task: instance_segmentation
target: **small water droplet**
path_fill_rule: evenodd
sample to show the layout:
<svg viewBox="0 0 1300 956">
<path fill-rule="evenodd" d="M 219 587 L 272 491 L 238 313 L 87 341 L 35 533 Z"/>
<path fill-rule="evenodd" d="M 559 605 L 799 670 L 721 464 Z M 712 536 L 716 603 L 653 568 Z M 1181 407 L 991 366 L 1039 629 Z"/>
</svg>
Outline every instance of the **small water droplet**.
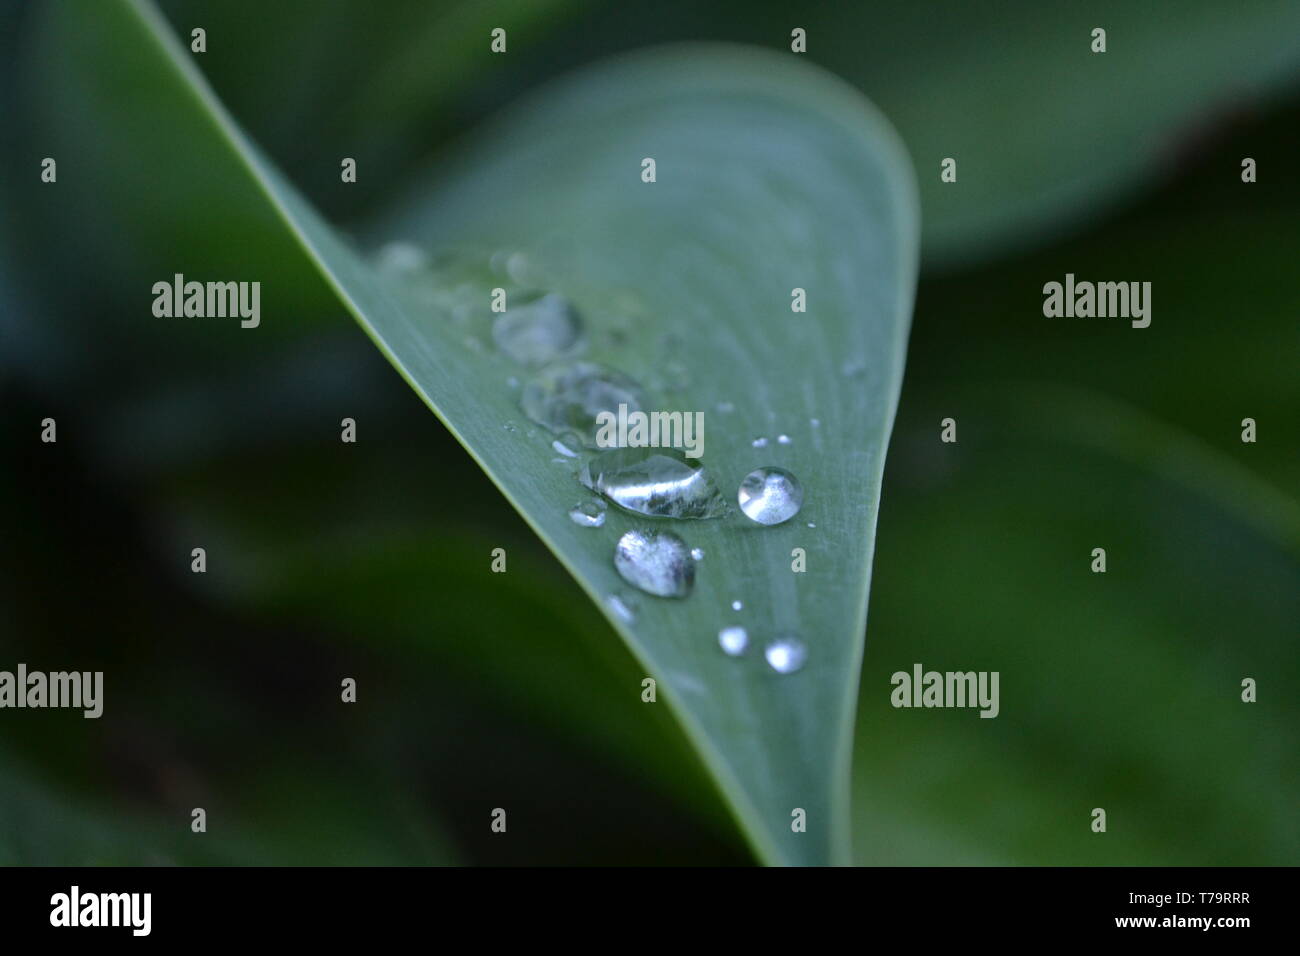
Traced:
<svg viewBox="0 0 1300 956">
<path fill-rule="evenodd" d="M 702 466 L 694 465 L 675 449 L 619 448 L 597 455 L 582 468 L 578 479 L 583 485 L 603 495 L 623 509 L 648 516 L 684 519 L 707 519 L 726 514 L 727 505 L 712 477 Z"/>
<path fill-rule="evenodd" d="M 528 285 L 535 281 L 538 277 L 535 264 L 523 252 L 515 252 L 506 259 L 505 266 L 506 272 L 510 279 L 521 285 Z"/>
<path fill-rule="evenodd" d="M 718 641 L 721 648 L 726 654 L 732 657 L 742 655 L 749 645 L 749 638 L 745 628 L 738 626 L 729 626 L 720 630 L 718 634 Z"/>
<path fill-rule="evenodd" d="M 531 420 L 557 434 L 575 432 L 584 446 L 596 448 L 596 416 L 604 410 L 617 415 L 620 404 L 627 404 L 629 413 L 642 410 L 646 403 L 643 390 L 639 384 L 622 373 L 593 362 L 576 361 L 558 363 L 547 367 L 525 385 L 520 399 L 522 410 Z"/>
<path fill-rule="evenodd" d="M 734 403 L 730 401 L 720 401 L 715 406 L 715 410 L 722 414 L 731 414 L 735 409 Z"/>
<path fill-rule="evenodd" d="M 817 525 L 813 522 L 807 522 L 807 527 L 811 529 L 815 529 Z"/>
<path fill-rule="evenodd" d="M 815 428 L 819 428 L 821 424 L 820 419 L 816 418 L 811 418 L 810 423 L 811 427 Z"/>
<path fill-rule="evenodd" d="M 739 487 L 738 500 L 741 509 L 751 520 L 764 525 L 775 525 L 790 519 L 800 510 L 803 500 L 803 488 L 794 475 L 780 468 L 766 467 L 755 470 L 746 476 Z"/>
<path fill-rule="evenodd" d="M 516 423 L 512 421 L 507 421 L 503 426 L 504 430 L 510 433 L 518 433 L 518 427 Z"/>
<path fill-rule="evenodd" d="M 429 261 L 427 253 L 414 243 L 403 241 L 393 241 L 380 248 L 375 257 L 375 265 L 381 273 L 389 275 L 404 275 L 428 269 Z"/>
<path fill-rule="evenodd" d="M 703 560 L 705 556 L 705 551 L 701 548 L 696 547 L 691 550 L 691 556 L 697 561 Z"/>
<path fill-rule="evenodd" d="M 582 322 L 574 306 L 564 297 L 554 294 L 535 295 L 510 302 L 506 311 L 498 314 L 493 323 L 492 336 L 498 350 L 519 364 L 535 368 L 571 354 L 580 348 L 582 337 Z"/>
<path fill-rule="evenodd" d="M 507 386 L 512 389 L 516 389 L 520 386 L 520 382 L 517 377 L 512 375 L 513 376 L 508 377 L 506 381 Z"/>
<path fill-rule="evenodd" d="M 681 391 L 688 387 L 690 383 L 689 371 L 683 363 L 673 358 L 663 363 L 661 374 L 665 391 Z"/>
<path fill-rule="evenodd" d="M 683 598 L 690 594 L 694 583 L 695 563 L 685 542 L 678 536 L 669 532 L 634 530 L 624 534 L 617 543 L 614 556 L 615 568 L 623 579 L 638 589 L 657 596 Z"/>
<path fill-rule="evenodd" d="M 751 442 L 751 446 L 755 448 L 762 448 L 768 446 L 768 439 L 765 437 L 758 437 Z"/>
<path fill-rule="evenodd" d="M 792 440 L 789 436 L 785 434 L 780 434 L 777 439 L 778 443 L 783 445 L 787 445 L 791 444 Z"/>
<path fill-rule="evenodd" d="M 632 623 L 635 619 L 638 605 L 634 597 L 625 591 L 607 596 L 607 603 L 613 612 L 618 618 L 626 623 Z"/>
<path fill-rule="evenodd" d="M 568 458 L 574 458 L 578 457 L 578 452 L 572 449 L 559 439 L 552 441 L 552 448 L 558 453 Z"/>
<path fill-rule="evenodd" d="M 855 378 L 861 376 L 866 370 L 866 365 L 861 359 L 852 359 L 844 362 L 841 367 L 841 372 L 844 377 Z"/>
<path fill-rule="evenodd" d="M 593 499 L 588 501 L 576 503 L 568 512 L 570 518 L 575 523 L 585 527 L 601 527 L 605 523 L 607 507 L 604 502 L 597 499 Z"/>
<path fill-rule="evenodd" d="M 731 606 L 734 611 L 741 611 L 743 608 L 743 603 L 739 600 L 733 600 Z"/>
<path fill-rule="evenodd" d="M 805 663 L 807 656 L 807 650 L 804 644 L 792 636 L 784 636 L 767 645 L 764 651 L 764 655 L 767 662 L 776 673 L 787 674 L 798 671 Z"/>
</svg>

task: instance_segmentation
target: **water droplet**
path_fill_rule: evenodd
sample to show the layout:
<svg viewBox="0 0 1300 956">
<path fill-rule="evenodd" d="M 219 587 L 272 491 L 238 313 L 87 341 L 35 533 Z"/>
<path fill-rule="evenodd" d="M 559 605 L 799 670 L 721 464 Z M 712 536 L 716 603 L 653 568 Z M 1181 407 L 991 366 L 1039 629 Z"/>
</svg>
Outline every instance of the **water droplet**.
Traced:
<svg viewBox="0 0 1300 956">
<path fill-rule="evenodd" d="M 512 421 L 507 421 L 503 426 L 504 430 L 510 433 L 517 433 L 518 427 L 516 423 Z"/>
<path fill-rule="evenodd" d="M 570 448 L 559 439 L 552 441 L 552 448 L 558 453 L 568 458 L 577 458 L 579 453 Z"/>
<path fill-rule="evenodd" d="M 817 525 L 813 522 L 807 522 L 807 527 L 811 529 L 815 529 Z"/>
<path fill-rule="evenodd" d="M 729 626 L 720 630 L 718 634 L 718 642 L 723 651 L 730 656 L 739 656 L 748 648 L 749 638 L 745 628 L 738 626 Z"/>
<path fill-rule="evenodd" d="M 734 611 L 741 611 L 743 608 L 743 603 L 739 600 L 733 600 L 731 606 Z"/>
<path fill-rule="evenodd" d="M 599 454 L 585 465 L 578 476 L 583 485 L 596 491 L 626 510 L 648 516 L 687 519 L 703 519 L 719 517 L 727 512 L 727 505 L 712 477 L 702 466 L 693 465 L 676 449 L 619 448 Z"/>
<path fill-rule="evenodd" d="M 575 432 L 586 447 L 596 448 L 596 416 L 604 410 L 617 415 L 619 404 L 627 404 L 629 413 L 642 410 L 646 402 L 641 386 L 623 373 L 592 362 L 576 361 L 550 365 L 525 385 L 521 397 L 521 408 L 531 420 L 557 434 Z"/>
<path fill-rule="evenodd" d="M 694 583 L 695 563 L 685 542 L 678 536 L 668 532 L 633 530 L 624 534 L 617 543 L 614 558 L 615 568 L 625 581 L 641 590 L 658 596 L 684 598 L 690 594 Z"/>
<path fill-rule="evenodd" d="M 784 636 L 767 645 L 764 651 L 765 658 L 772 669 L 781 674 L 788 674 L 799 670 L 805 663 L 807 656 L 807 650 L 804 644 L 792 636 Z"/>
<path fill-rule="evenodd" d="M 690 553 L 693 559 L 697 561 L 703 560 L 705 556 L 705 553 L 703 549 L 698 547 L 692 549 Z"/>
<path fill-rule="evenodd" d="M 803 488 L 794 475 L 780 468 L 766 467 L 753 471 L 744 478 L 738 492 L 738 499 L 741 509 L 751 520 L 764 525 L 776 525 L 789 519 L 800 511 L 803 500 Z"/>
<path fill-rule="evenodd" d="M 375 257 L 375 265 L 380 272 L 387 275 L 404 275 L 422 271 L 429 266 L 429 258 L 425 251 L 413 243 L 402 241 L 393 241 L 380 248 Z"/>
<path fill-rule="evenodd" d="M 544 294 L 511 303 L 505 312 L 498 314 L 492 325 L 492 336 L 499 351 L 520 364 L 535 367 L 543 365 L 572 353 L 580 347 L 582 336 L 582 323 L 575 308 L 567 299 L 555 294 Z"/>
<path fill-rule="evenodd" d="M 716 404 L 715 409 L 718 412 L 722 414 L 729 414 L 735 411 L 735 406 L 733 402 L 729 401 L 721 401 Z"/>
<path fill-rule="evenodd" d="M 815 428 L 819 428 L 821 424 L 820 419 L 816 418 L 811 418 L 810 423 L 811 427 Z"/>
<path fill-rule="evenodd" d="M 861 376 L 866 370 L 866 365 L 861 359 L 853 359 L 844 362 L 841 367 L 841 372 L 844 377 L 855 378 Z"/>
<path fill-rule="evenodd" d="M 520 382 L 518 378 L 514 376 L 509 376 L 506 381 L 507 386 L 512 389 L 516 389 L 520 386 Z"/>
<path fill-rule="evenodd" d="M 538 276 L 535 264 L 523 252 L 515 252 L 506 259 L 505 266 L 506 272 L 510 279 L 521 285 L 527 285 L 536 280 Z"/>
<path fill-rule="evenodd" d="M 752 447 L 757 448 L 762 448 L 768 446 L 768 439 L 765 437 L 757 437 L 751 443 Z"/>
<path fill-rule="evenodd" d="M 607 597 L 607 603 L 613 612 L 618 618 L 626 623 L 632 623 L 635 619 L 638 605 L 634 597 L 626 592 L 621 592 Z"/>
<path fill-rule="evenodd" d="M 585 527 L 599 527 L 605 524 L 607 507 L 604 502 L 597 499 L 593 499 L 588 501 L 575 504 L 568 512 L 570 518 L 575 523 Z"/>
<path fill-rule="evenodd" d="M 664 389 L 668 391 L 681 391 L 688 387 L 690 383 L 689 371 L 683 363 L 672 358 L 664 363 L 661 371 Z"/>
<path fill-rule="evenodd" d="M 783 445 L 787 445 L 791 444 L 792 440 L 789 436 L 785 434 L 780 434 L 777 439 L 778 443 Z"/>
</svg>

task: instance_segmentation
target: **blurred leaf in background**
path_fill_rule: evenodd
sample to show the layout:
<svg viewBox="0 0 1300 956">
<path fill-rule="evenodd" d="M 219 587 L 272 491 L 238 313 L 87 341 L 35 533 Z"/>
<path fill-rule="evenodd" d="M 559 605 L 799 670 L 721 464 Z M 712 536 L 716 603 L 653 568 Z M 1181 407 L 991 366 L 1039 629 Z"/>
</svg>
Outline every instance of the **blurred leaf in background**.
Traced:
<svg viewBox="0 0 1300 956">
<path fill-rule="evenodd" d="M 1099 0 L 1086 4 L 1045 4 L 1022 0 L 928 3 L 836 3 L 801 7 L 784 0 L 724 0 L 710 4 L 665 0 L 650 18 L 635 5 L 612 3 L 398 3 L 392 17 L 372 18 L 358 5 L 320 6 L 304 0 L 277 3 L 278 31 L 253 0 L 213 5 L 203 0 L 165 0 L 163 7 L 182 35 L 190 23 L 216 23 L 216 34 L 241 37 L 204 58 L 205 71 L 236 117 L 327 213 L 350 215 L 366 200 L 383 202 L 386 185 L 419 169 L 430 149 L 463 132 L 540 81 L 612 52 L 682 40 L 736 41 L 788 52 L 793 27 L 806 30 L 807 59 L 843 77 L 871 99 L 900 131 L 917 168 L 922 197 L 926 264 L 947 269 L 1017 251 L 1092 222 L 1187 162 L 1207 139 L 1240 117 L 1270 109 L 1295 88 L 1300 67 L 1300 8 L 1290 0 L 1265 0 L 1232 7 L 1209 0 L 1162 4 Z M 299 36 L 306 51 L 329 48 L 330 80 L 307 83 L 308 70 L 290 70 L 275 35 Z M 364 146 L 378 169 L 353 192 L 330 188 L 333 170 L 319 158 L 357 154 Z M 488 54 L 487 33 L 496 25 L 510 28 L 510 56 Z M 957 158 L 959 188 L 940 182 L 940 161 Z M 1107 30 L 1106 53 L 1093 53 L 1093 29 Z M 265 76 L 276 77 L 285 97 L 265 97 Z M 241 38 L 261 35 L 252 48 Z"/>
</svg>

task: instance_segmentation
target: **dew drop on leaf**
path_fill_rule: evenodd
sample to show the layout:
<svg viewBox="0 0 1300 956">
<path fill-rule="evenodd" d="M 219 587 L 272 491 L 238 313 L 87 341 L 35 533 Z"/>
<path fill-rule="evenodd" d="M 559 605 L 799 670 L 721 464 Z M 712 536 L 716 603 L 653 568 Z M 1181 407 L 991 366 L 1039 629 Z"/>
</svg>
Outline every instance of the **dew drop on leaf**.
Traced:
<svg viewBox="0 0 1300 956">
<path fill-rule="evenodd" d="M 684 598 L 690 594 L 694 584 L 695 562 L 686 543 L 678 536 L 669 532 L 646 530 L 633 530 L 624 534 L 617 543 L 614 556 L 614 566 L 624 580 L 641 591 L 658 596 Z"/>
<path fill-rule="evenodd" d="M 771 668 L 778 673 L 785 674 L 796 672 L 805 664 L 807 653 L 805 645 L 794 636 L 784 636 L 767 645 L 764 651 L 764 657 Z"/>
<path fill-rule="evenodd" d="M 726 514 L 727 505 L 711 475 L 701 466 L 690 463 L 682 454 L 672 449 L 654 449 L 624 448 L 612 450 L 596 456 L 583 466 L 578 478 L 583 485 L 603 495 L 623 509 L 646 516 L 685 519 L 706 519 Z"/>
<path fill-rule="evenodd" d="M 803 489 L 797 478 L 789 472 L 776 467 L 765 467 L 753 471 L 744 478 L 738 492 L 738 501 L 741 509 L 747 517 L 760 524 L 771 525 L 782 523 L 797 514 L 803 504 Z"/>
<path fill-rule="evenodd" d="M 729 626 L 720 630 L 718 636 L 719 647 L 729 656 L 739 656 L 748 648 L 749 640 L 747 631 L 742 626 Z"/>
</svg>

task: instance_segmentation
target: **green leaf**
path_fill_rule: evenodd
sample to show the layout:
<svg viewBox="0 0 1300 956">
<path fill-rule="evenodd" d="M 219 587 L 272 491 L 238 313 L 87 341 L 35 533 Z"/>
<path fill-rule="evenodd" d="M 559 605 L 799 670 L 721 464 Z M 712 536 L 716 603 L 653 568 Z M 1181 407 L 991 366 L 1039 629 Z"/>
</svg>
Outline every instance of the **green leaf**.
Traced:
<svg viewBox="0 0 1300 956">
<path fill-rule="evenodd" d="M 1132 196 L 1138 185 L 1166 180 L 1216 134 L 1293 86 L 1300 69 L 1300 5 L 1288 0 L 1227 4 L 1214 0 L 1185 0 L 1176 4 L 1099 0 L 1085 4 L 1005 0 L 995 3 L 835 3 L 794 6 L 787 0 L 663 0 L 649 19 L 638 5 L 611 2 L 557 27 L 563 39 L 516 50 L 537 76 L 617 50 L 667 41 L 721 39 L 788 51 L 793 27 L 807 30 L 807 59 L 845 78 L 876 103 L 897 127 L 915 164 L 922 200 L 926 266 L 954 267 L 1031 247 L 1109 212 Z M 958 182 L 941 182 L 940 162 L 950 156 L 958 161 Z M 1107 30 L 1107 53 L 1092 53 L 1092 29 Z"/>
<path fill-rule="evenodd" d="M 1294 218 L 1300 183 L 1284 175 L 1244 186 L 1236 172 L 1244 141 L 1262 169 L 1285 165 L 1299 144 L 1294 108 L 1220 146 L 1193 171 L 1104 228 L 979 273 L 923 282 L 909 353 L 908 381 L 894 438 L 878 542 L 882 560 L 872 588 L 872 644 L 863 671 L 855 763 L 855 845 L 858 861 L 875 864 L 1130 865 L 1288 865 L 1298 856 L 1299 753 L 1290 745 L 1300 714 L 1295 694 L 1262 694 L 1300 680 L 1294 625 L 1300 618 L 1300 396 L 1294 386 L 1300 292 L 1276 279 L 1300 253 Z M 1156 291 L 1151 328 L 1135 330 L 1126 322 L 1043 319 L 1041 283 L 1071 270 L 1081 277 L 1134 275 L 1135 262 Z M 981 719 L 968 709 L 913 711 L 890 706 L 891 674 L 918 662 L 930 670 L 1000 670 L 1002 707 L 997 719 Z M 939 445 L 935 423 L 947 415 L 959 421 L 959 444 Z M 1104 838 L 1090 831 L 1090 811 L 1107 807 L 1111 825 Z M 1259 703 L 1243 703 L 1240 681 L 1249 676 L 1259 681 Z M 1240 440 L 1244 416 L 1259 419 L 1258 442 Z M 1108 572 L 1091 573 L 1092 548 L 1107 549 Z"/>
<path fill-rule="evenodd" d="M 563 27 L 574 0 L 388 0 L 379 17 L 370 3 L 280 0 L 270 5 L 253 0 L 164 0 L 160 7 L 182 38 L 195 26 L 205 27 L 209 44 L 201 65 L 225 104 L 266 151 L 294 170 L 296 184 L 332 212 L 355 212 L 374 194 L 383 194 L 398 158 L 408 163 L 426 152 L 433 139 L 479 114 L 484 90 L 494 93 L 520 72 L 519 57 L 494 55 L 488 47 L 492 28 L 506 27 L 511 52 L 545 44 L 552 25 Z M 320 162 L 320 156 L 339 157 L 354 157 L 363 173 L 348 190 L 331 189 L 338 181 L 338 161 Z M 284 58 L 284 44 L 291 38 L 294 54 L 291 63 Z M 275 84 L 276 96 L 267 96 L 267 82 Z"/>
<path fill-rule="evenodd" d="M 1073 445 L 1071 417 L 1046 391 L 1035 398 L 1056 416 L 1056 434 L 1021 425 L 1011 408 L 1029 408 L 1020 391 L 965 405 L 967 429 L 945 480 L 929 454 L 922 474 L 891 472 L 890 507 L 880 529 L 880 546 L 891 558 L 878 575 L 873 598 L 873 645 L 864 670 L 855 765 L 855 859 L 873 865 L 1285 865 L 1294 860 L 1300 840 L 1292 809 L 1300 795 L 1293 735 L 1300 708 L 1286 693 L 1258 705 L 1241 702 L 1241 679 L 1254 676 L 1262 687 L 1291 687 L 1300 674 L 1294 651 L 1294 623 L 1300 613 L 1300 561 L 1228 500 L 1134 461 L 1122 450 Z M 1000 671 L 1001 710 L 996 719 L 980 719 L 975 710 L 898 710 L 890 705 L 891 674 L 917 663 L 932 671 Z M 1103 840 L 1088 828 L 1092 807 L 1105 807 L 1112 825 Z M 1108 573 L 1090 573 L 1091 548 L 1106 547 Z M 930 420 L 916 422 L 916 447 L 930 447 L 934 429 Z M 1149 423 L 1137 418 L 1124 428 L 1147 428 L 1153 444 L 1162 437 Z M 1092 410 L 1116 418 L 1120 410 L 1107 402 Z M 950 610 L 963 606 L 979 612 L 958 618 Z M 899 441 L 910 432 L 900 420 Z"/>
<path fill-rule="evenodd" d="M 613 513 L 603 529 L 579 528 L 566 513 L 582 492 L 570 470 L 554 465 L 550 437 L 505 427 L 521 416 L 507 378 L 519 372 L 498 356 L 466 347 L 463 332 L 443 315 L 415 311 L 317 215 L 235 126 L 154 9 L 128 3 L 161 54 L 159 82 L 185 82 L 361 325 L 602 608 L 669 701 L 763 859 L 773 862 L 821 863 L 847 859 L 848 757 L 880 479 L 901 376 L 918 252 L 916 202 L 909 168 L 887 124 L 854 91 L 789 57 L 719 46 L 675 49 L 601 67 L 547 92 L 507 118 L 402 207 L 403 222 L 378 229 L 374 236 L 505 249 L 534 259 L 549 277 L 549 290 L 572 298 L 592 326 L 593 357 L 648 383 L 659 379 L 669 341 L 689 384 L 654 407 L 707 411 L 707 462 L 730 495 L 749 470 L 768 463 L 787 467 L 802 479 L 808 500 L 798 520 L 764 529 L 739 516 L 673 527 L 706 553 L 693 596 L 681 602 L 645 597 L 634 624 L 612 615 L 605 598 L 624 587 L 610 561 L 618 534 L 648 522 Z M 777 676 L 757 657 L 730 661 L 716 646 L 717 631 L 728 623 L 746 623 L 759 644 L 790 630 L 810 645 L 809 664 L 795 675 Z M 606 315 L 627 316 L 626 341 L 616 346 Z M 641 183 L 641 158 L 657 157 L 658 183 Z M 808 314 L 789 309 L 794 286 L 809 290 Z M 754 449 L 751 438 L 790 434 L 794 443 Z M 791 551 L 806 548 L 810 574 L 791 573 Z M 807 813 L 807 833 L 791 832 L 794 809 Z"/>
<path fill-rule="evenodd" d="M 1270 0 L 1237 7 L 1201 0 L 1173 5 L 1107 0 L 1085 4 L 1046 4 L 1016 0 L 997 4 L 947 4 L 939 16 L 927 5 L 892 4 L 883 23 L 874 6 L 856 5 L 844 11 L 827 7 L 819 22 L 809 24 L 810 54 L 872 96 L 895 122 L 917 167 L 924 211 L 926 264 L 957 264 L 1027 247 L 1093 218 L 1131 196 L 1136 184 L 1168 176 L 1196 145 L 1232 117 L 1291 84 L 1300 70 L 1300 6 L 1288 0 Z M 942 183 L 939 163 L 948 156 L 958 160 L 958 182 Z M 1106 29 L 1107 52 L 1092 53 L 1092 29 Z"/>
</svg>

